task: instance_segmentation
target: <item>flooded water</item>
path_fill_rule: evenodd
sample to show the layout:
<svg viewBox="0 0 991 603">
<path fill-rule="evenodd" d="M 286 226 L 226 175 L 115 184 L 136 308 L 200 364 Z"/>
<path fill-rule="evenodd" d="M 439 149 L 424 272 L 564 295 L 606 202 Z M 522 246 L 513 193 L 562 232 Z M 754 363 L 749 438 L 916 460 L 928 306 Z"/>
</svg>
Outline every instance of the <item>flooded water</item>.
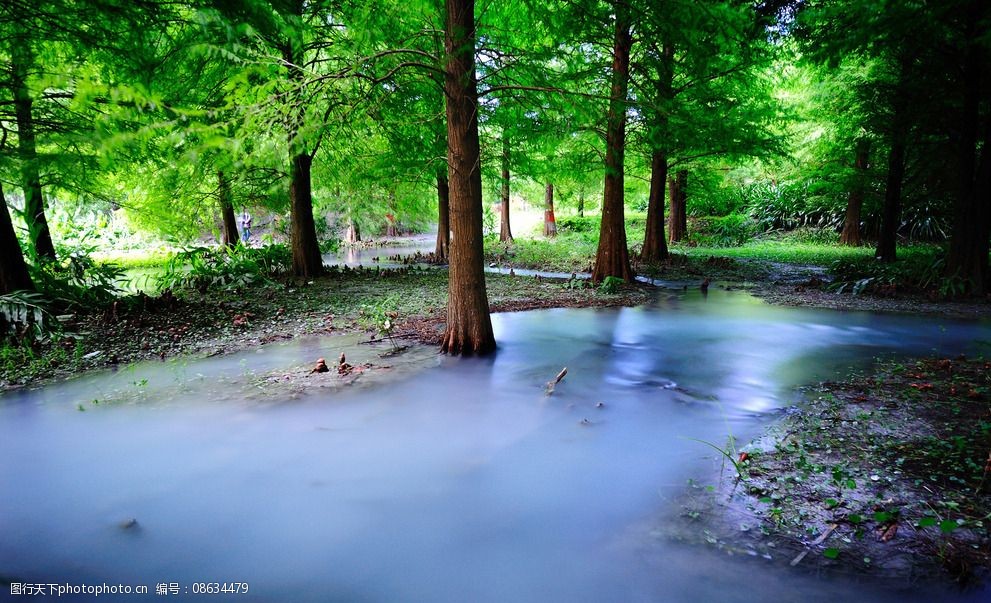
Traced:
<svg viewBox="0 0 991 603">
<path fill-rule="evenodd" d="M 877 355 L 988 350 L 991 328 L 987 324 L 769 307 L 740 292 L 713 291 L 708 295 L 661 296 L 652 307 L 597 310 L 564 309 L 493 315 L 500 350 L 492 359 L 436 359 L 431 367 L 376 386 L 311 391 L 293 398 L 254 394 L 257 375 L 334 353 L 321 339 L 274 345 L 233 356 L 180 363 L 154 363 L 0 397 L 0 582 L 148 585 L 176 583 L 181 597 L 195 599 L 196 583 L 248 582 L 249 594 L 209 596 L 241 601 L 723 601 L 987 601 L 990 592 L 892 592 L 839 578 L 818 578 L 759 559 L 740 559 L 705 547 L 649 538 L 648 530 L 681 519 L 678 502 L 688 480 L 711 474 L 718 462 L 709 448 L 689 438 L 722 444 L 731 435 L 743 441 L 760 433 L 795 396 L 793 386 L 866 365 Z M 570 372 L 549 397 L 545 383 L 566 365 Z"/>
<path fill-rule="evenodd" d="M 435 250 L 436 242 L 436 233 L 432 234 L 418 235 L 391 239 L 384 245 L 378 245 L 366 248 L 359 248 L 344 246 L 336 253 L 323 254 L 323 263 L 327 265 L 347 266 L 353 268 L 359 266 L 379 266 L 383 268 L 394 268 L 404 266 L 401 262 L 389 259 L 398 256 L 411 256 L 417 253 L 426 254 Z"/>
</svg>

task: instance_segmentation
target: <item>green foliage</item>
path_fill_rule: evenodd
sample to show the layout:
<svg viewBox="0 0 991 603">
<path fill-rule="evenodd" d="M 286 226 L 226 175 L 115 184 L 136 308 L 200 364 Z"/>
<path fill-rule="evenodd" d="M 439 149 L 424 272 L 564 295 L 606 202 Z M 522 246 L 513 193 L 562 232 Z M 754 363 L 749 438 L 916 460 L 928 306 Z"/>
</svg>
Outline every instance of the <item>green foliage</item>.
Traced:
<svg viewBox="0 0 991 603">
<path fill-rule="evenodd" d="M 808 183 L 787 183 L 759 182 L 743 188 L 740 192 L 746 212 L 753 218 L 761 231 L 782 230 L 790 230 L 800 227 L 826 227 L 837 228 L 842 225 L 844 207 L 826 205 L 816 202 L 810 193 Z"/>
<path fill-rule="evenodd" d="M 623 279 L 612 276 L 606 276 L 600 284 L 598 289 L 600 293 L 608 295 L 613 295 L 619 292 L 620 288 L 624 285 Z"/>
<path fill-rule="evenodd" d="M 222 247 L 212 248 L 201 247 L 185 250 L 175 254 L 168 260 L 163 273 L 158 278 L 160 289 L 178 291 L 195 289 L 204 292 L 209 289 L 237 290 L 271 283 L 273 278 L 286 274 L 291 270 L 292 258 L 290 249 L 283 245 L 274 245 L 258 248 L 250 248 L 239 245 L 233 248 Z"/>
<path fill-rule="evenodd" d="M 63 249 L 59 261 L 38 261 L 28 267 L 38 292 L 59 311 L 101 308 L 113 302 L 121 293 L 120 286 L 125 277 L 124 270 L 116 264 L 97 262 L 87 250 L 77 250 L 66 254 Z"/>
<path fill-rule="evenodd" d="M 755 235 L 757 230 L 755 222 L 747 215 L 735 213 L 720 217 L 711 216 L 695 219 L 689 230 L 689 240 L 690 244 L 712 247 L 731 247 L 743 245 Z"/>
<path fill-rule="evenodd" d="M 596 216 L 566 216 L 557 219 L 557 226 L 559 233 L 592 233 L 597 236 L 600 226 L 601 217 Z"/>
<path fill-rule="evenodd" d="M 946 297 L 953 297 L 965 293 L 965 284 L 962 279 L 947 276 L 945 270 L 945 256 L 941 250 L 931 247 L 921 247 L 901 252 L 901 259 L 892 263 L 883 263 L 872 257 L 848 258 L 834 262 L 828 269 L 835 279 L 830 288 L 838 292 L 850 292 L 854 294 L 869 293 L 880 295 L 893 295 L 900 292 L 919 292 Z"/>
<path fill-rule="evenodd" d="M 19 291 L 4 295 L 0 295 L 0 339 L 5 345 L 8 338 L 14 340 L 43 340 L 58 330 L 58 324 L 47 310 L 47 300 L 39 293 L 34 292 Z"/>
</svg>

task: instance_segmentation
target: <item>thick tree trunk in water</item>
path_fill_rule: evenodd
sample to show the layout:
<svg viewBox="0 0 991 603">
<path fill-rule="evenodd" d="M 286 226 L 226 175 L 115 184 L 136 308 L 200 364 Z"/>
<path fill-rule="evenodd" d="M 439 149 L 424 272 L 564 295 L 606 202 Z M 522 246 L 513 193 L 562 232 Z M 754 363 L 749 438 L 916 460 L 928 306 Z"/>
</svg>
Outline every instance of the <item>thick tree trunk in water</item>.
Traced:
<svg viewBox="0 0 991 603">
<path fill-rule="evenodd" d="M 670 182 L 670 200 L 669 239 L 672 243 L 681 241 L 687 236 L 687 178 L 688 174 L 687 170 L 679 170 L 676 175 Z"/>
<path fill-rule="evenodd" d="M 0 183 L 0 232 L 0 295 L 19 290 L 34 290 L 34 286 L 27 268 L 20 245 L 19 245 L 2 189 L 2 183 Z"/>
<path fill-rule="evenodd" d="M 616 12 L 614 55 L 611 74 L 611 95 L 607 119 L 605 170 L 605 177 L 599 242 L 592 277 L 593 283 L 599 283 L 609 276 L 632 282 L 633 275 L 630 267 L 625 227 L 624 206 L 624 168 L 625 134 L 630 55 L 632 43 L 629 9 L 622 1 L 614 4 Z"/>
<path fill-rule="evenodd" d="M 445 172 L 439 171 L 436 176 L 438 200 L 438 228 L 437 239 L 435 249 L 435 260 L 438 262 L 446 262 L 449 256 L 450 236 L 449 207 L 449 190 L 448 177 Z"/>
<path fill-rule="evenodd" d="M 24 195 L 24 218 L 27 224 L 33 249 L 37 257 L 54 260 L 56 255 L 45 211 L 45 205 L 38 162 L 37 150 L 32 109 L 33 102 L 26 82 L 28 66 L 33 63 L 33 56 L 25 42 L 19 43 L 15 41 L 12 45 L 11 83 L 13 90 L 15 111 L 18 134 L 18 152 L 21 165 L 21 183 Z"/>
<path fill-rule="evenodd" d="M 669 254 L 665 239 L 664 226 L 664 196 L 667 177 L 667 160 L 666 153 L 661 150 L 655 150 L 652 155 L 649 198 L 648 203 L 646 230 L 643 247 L 641 254 L 641 260 L 645 262 L 654 262 L 666 259 Z"/>
<path fill-rule="evenodd" d="M 557 231 L 554 210 L 554 190 L 552 182 L 548 182 L 545 189 L 544 224 L 544 235 L 547 237 L 556 237 Z"/>
<path fill-rule="evenodd" d="M 501 214 L 500 241 L 512 241 L 513 237 L 510 225 L 510 151 L 509 142 L 507 138 L 503 135 L 502 145 L 503 145 L 501 161 L 502 161 Z"/>
<path fill-rule="evenodd" d="M 237 245 L 240 240 L 235 213 L 232 200 L 232 196 L 230 184 L 223 171 L 218 171 L 218 196 L 222 217 L 222 245 L 229 247 L 233 247 Z"/>
<path fill-rule="evenodd" d="M 307 278 L 319 277 L 323 272 L 322 258 L 317 240 L 313 213 L 311 183 L 311 168 L 312 158 L 305 152 L 293 157 L 290 175 L 290 192 L 291 245 L 293 260 L 293 271 L 296 276 Z"/>
<path fill-rule="evenodd" d="M 446 0 L 445 43 L 446 56 L 445 80 L 450 198 L 450 217 L 452 236 L 450 249 L 448 310 L 446 330 L 443 336 L 442 351 L 451 354 L 484 354 L 494 351 L 495 345 L 486 293 L 483 248 L 482 193 L 478 128 L 478 96 L 474 62 L 475 28 L 473 0 Z"/>
<path fill-rule="evenodd" d="M 981 22 L 984 10 L 980 2 L 970 2 L 967 18 L 968 29 L 962 76 L 963 100 L 954 134 L 957 145 L 957 189 L 954 207 L 954 219 L 946 265 L 945 276 L 961 280 L 965 291 L 970 294 L 983 295 L 989 291 L 989 225 L 991 221 L 991 146 L 991 119 L 986 118 L 980 154 L 978 158 L 978 132 L 980 127 L 981 77 L 985 70 L 976 40 L 976 23 Z M 991 99 L 985 83 L 985 102 Z"/>
<path fill-rule="evenodd" d="M 865 196 L 865 184 L 866 172 L 869 166 L 869 157 L 870 141 L 866 138 L 862 138 L 857 141 L 855 162 L 854 166 L 856 170 L 855 180 L 849 194 L 844 223 L 840 238 L 840 244 L 852 246 L 859 246 L 861 242 L 860 224 L 862 208 Z"/>
</svg>

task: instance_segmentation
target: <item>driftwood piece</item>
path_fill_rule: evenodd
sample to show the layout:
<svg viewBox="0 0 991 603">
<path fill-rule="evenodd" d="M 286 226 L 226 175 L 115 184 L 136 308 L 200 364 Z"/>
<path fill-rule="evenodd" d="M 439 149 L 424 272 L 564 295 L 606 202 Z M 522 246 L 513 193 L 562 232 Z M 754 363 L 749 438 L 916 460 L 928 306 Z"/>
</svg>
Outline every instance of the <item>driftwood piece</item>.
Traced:
<svg viewBox="0 0 991 603">
<path fill-rule="evenodd" d="M 547 382 L 546 389 L 546 395 L 551 395 L 554 391 L 556 385 L 567 375 L 568 371 L 567 367 L 564 367 L 557 375 L 554 380 Z"/>
</svg>

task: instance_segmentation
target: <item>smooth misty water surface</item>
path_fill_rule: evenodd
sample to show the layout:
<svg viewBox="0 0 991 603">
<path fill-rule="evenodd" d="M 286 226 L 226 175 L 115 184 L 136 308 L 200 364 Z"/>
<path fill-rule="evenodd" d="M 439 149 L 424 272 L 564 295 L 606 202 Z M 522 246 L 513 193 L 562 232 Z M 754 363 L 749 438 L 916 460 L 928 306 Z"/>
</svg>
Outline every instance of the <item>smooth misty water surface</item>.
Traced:
<svg viewBox="0 0 991 603">
<path fill-rule="evenodd" d="M 688 437 L 724 444 L 729 433 L 744 441 L 756 435 L 794 400 L 794 386 L 867 365 L 875 355 L 988 350 L 989 324 L 769 307 L 740 292 L 712 291 L 706 301 L 695 292 L 661 299 L 650 308 L 591 310 L 560 309 L 493 316 L 500 351 L 491 359 L 450 359 L 396 381 L 369 387 L 315 392 L 282 402 L 252 395 L 252 375 L 335 355 L 319 339 L 274 345 L 232 356 L 180 363 L 151 363 L 0 397 L 0 580 L 37 583 L 123 583 L 153 586 L 161 582 L 249 582 L 250 594 L 209 597 L 242 601 L 877 601 L 987 601 L 988 592 L 888 592 L 838 577 L 824 580 L 765 561 L 647 537 L 650 530 L 681 519 L 678 501 L 689 479 L 710 476 L 718 463 L 711 450 Z M 549 398 L 543 385 L 565 365 L 570 372 Z M 138 528 L 122 529 L 120 524 L 136 517 Z"/>
</svg>

